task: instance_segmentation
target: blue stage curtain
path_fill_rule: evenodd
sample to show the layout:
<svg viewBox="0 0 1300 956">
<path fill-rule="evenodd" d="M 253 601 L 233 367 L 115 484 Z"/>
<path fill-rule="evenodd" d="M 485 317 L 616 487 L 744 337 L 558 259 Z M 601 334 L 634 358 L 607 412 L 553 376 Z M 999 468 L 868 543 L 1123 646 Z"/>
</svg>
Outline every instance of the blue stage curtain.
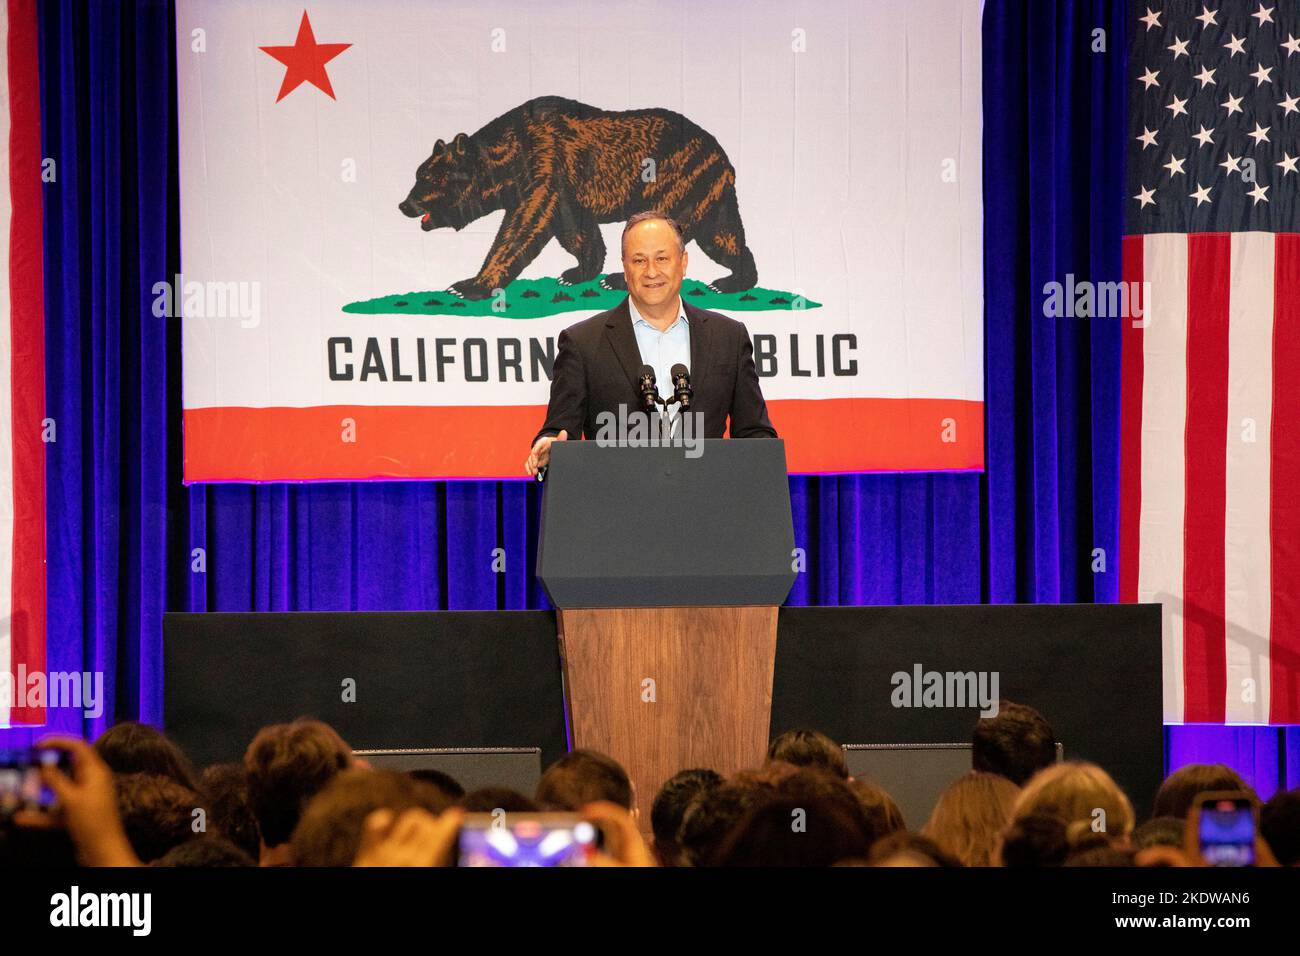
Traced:
<svg viewBox="0 0 1300 956">
<path fill-rule="evenodd" d="M 179 322 L 152 316 L 152 286 L 179 272 L 173 14 L 166 0 L 84 5 L 80 0 L 49 0 L 40 7 L 44 153 L 57 161 L 58 180 L 45 191 L 48 399 L 59 437 L 48 451 L 49 669 L 105 671 L 109 703 L 99 720 L 55 714 L 58 728 L 94 736 L 115 717 L 162 722 L 161 614 L 164 609 L 222 611 L 541 608 L 549 606 L 533 575 L 540 488 L 531 481 L 181 486 Z M 1113 601 L 1117 598 L 1119 326 L 1105 322 L 1042 318 L 1042 286 L 1067 274 L 1102 282 L 1120 278 L 1126 77 L 1125 3 L 1097 1 L 987 0 L 984 16 L 984 106 L 986 473 L 791 477 L 796 539 L 808 557 L 790 604 L 850 604 Z M 1262 790 L 1300 783 L 1300 729 L 1168 728 L 1167 763 L 1222 759 L 1244 771 Z M 21 744 L 30 732 L 6 731 L 0 745 Z M 1092 52 L 1096 29 L 1105 30 L 1106 53 Z"/>
<path fill-rule="evenodd" d="M 53 176 L 44 186 L 47 415 L 54 421 L 55 440 L 47 444 L 47 671 L 103 672 L 105 702 L 98 718 L 51 708 L 47 728 L 0 732 L 0 746 L 21 746 L 53 729 L 94 736 L 120 716 L 161 721 L 161 613 L 168 606 L 168 569 L 183 563 L 181 526 L 170 511 L 179 487 L 179 325 L 151 314 L 152 285 L 170 275 L 177 263 L 174 43 L 172 11 L 166 2 L 100 3 L 65 0 L 39 5 L 43 155 L 54 160 Z"/>
</svg>

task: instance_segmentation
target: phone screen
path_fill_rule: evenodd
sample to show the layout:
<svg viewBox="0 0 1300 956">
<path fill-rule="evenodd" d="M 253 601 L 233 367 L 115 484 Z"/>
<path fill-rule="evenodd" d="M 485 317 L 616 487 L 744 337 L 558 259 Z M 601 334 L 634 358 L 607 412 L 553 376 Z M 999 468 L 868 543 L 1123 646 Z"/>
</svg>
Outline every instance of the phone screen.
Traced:
<svg viewBox="0 0 1300 956">
<path fill-rule="evenodd" d="M 599 830 L 590 823 L 568 814 L 509 814 L 497 817 L 490 814 L 474 814 L 466 816 L 458 838 L 457 867 L 576 867 L 589 866 L 599 846 Z"/>
<path fill-rule="evenodd" d="M 56 801 L 54 794 L 41 780 L 39 769 L 42 764 L 67 767 L 67 756 L 63 751 L 47 748 L 35 747 L 28 749 L 13 751 L 0 751 L 0 816 L 6 816 L 21 810 L 49 811 L 54 808 Z"/>
<path fill-rule="evenodd" d="M 1201 804 L 1199 823 L 1199 843 L 1201 856 L 1207 864 L 1214 866 L 1253 866 L 1255 862 L 1255 820 L 1253 804 L 1247 799 L 1215 799 Z"/>
</svg>

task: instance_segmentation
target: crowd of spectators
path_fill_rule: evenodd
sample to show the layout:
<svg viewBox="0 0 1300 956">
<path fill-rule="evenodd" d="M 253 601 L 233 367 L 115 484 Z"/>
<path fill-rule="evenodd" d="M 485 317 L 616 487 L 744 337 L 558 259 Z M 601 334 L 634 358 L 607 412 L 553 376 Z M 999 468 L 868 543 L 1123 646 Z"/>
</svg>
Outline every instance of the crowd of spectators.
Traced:
<svg viewBox="0 0 1300 956">
<path fill-rule="evenodd" d="M 598 829 L 604 840 L 594 862 L 611 866 L 919 866 L 924 867 L 1203 866 L 1194 837 L 1198 795 L 1213 792 L 1245 793 L 1257 807 L 1256 864 L 1291 866 L 1300 864 L 1300 790 L 1278 793 L 1261 806 L 1241 776 L 1222 764 L 1180 767 L 1162 783 L 1148 818 L 1140 819 L 1126 794 L 1103 768 L 1088 762 L 1058 762 L 1052 728 L 1031 707 L 1003 702 L 996 717 L 980 720 L 972 735 L 972 769 L 945 788 L 925 823 L 910 831 L 892 796 L 870 780 L 851 777 L 841 748 L 822 733 L 803 729 L 773 739 L 764 764 L 727 776 L 708 768 L 687 768 L 659 784 L 646 821 L 638 818 L 634 782 L 616 760 L 591 750 L 573 750 L 546 768 L 533 795 L 499 787 L 467 791 L 454 778 L 433 769 L 403 773 L 369 767 L 328 724 L 306 718 L 264 728 L 250 742 L 241 762 L 210 766 L 198 773 L 177 745 L 153 727 L 127 721 L 110 728 L 92 745 L 67 737 L 46 742 L 68 754 L 67 768 L 43 767 L 42 775 L 58 801 L 53 812 L 22 810 L 0 824 L 0 862 L 8 866 L 78 863 L 85 866 L 244 867 L 430 866 L 453 865 L 457 834 L 466 814 L 485 813 L 504 818 L 548 812 L 574 813 Z"/>
</svg>

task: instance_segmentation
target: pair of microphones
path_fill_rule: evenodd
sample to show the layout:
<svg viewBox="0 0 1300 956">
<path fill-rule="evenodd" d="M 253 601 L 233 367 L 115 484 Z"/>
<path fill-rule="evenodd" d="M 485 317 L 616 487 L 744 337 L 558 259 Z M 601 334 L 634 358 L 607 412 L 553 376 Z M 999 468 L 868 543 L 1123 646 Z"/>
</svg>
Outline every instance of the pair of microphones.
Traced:
<svg viewBox="0 0 1300 956">
<path fill-rule="evenodd" d="M 665 400 L 659 396 L 654 369 L 648 365 L 643 365 L 639 374 L 639 389 L 643 411 L 649 413 L 654 412 L 659 405 L 664 406 L 665 412 L 671 404 L 680 404 L 682 411 L 688 411 L 691 406 L 693 395 L 689 372 L 685 365 L 679 363 L 672 366 L 670 375 L 674 391 L 673 397 Z"/>
<path fill-rule="evenodd" d="M 689 372 L 685 365 L 677 363 L 669 370 L 674 392 L 673 396 L 665 400 L 659 396 L 654 369 L 648 365 L 643 365 L 638 376 L 642 408 L 647 414 L 654 413 L 658 406 L 662 405 L 661 419 L 668 428 L 667 409 L 672 404 L 679 404 L 683 413 L 690 410 L 693 398 L 693 389 L 691 385 Z M 539 469 L 537 477 L 539 481 L 543 480 L 549 466 L 543 466 Z"/>
</svg>

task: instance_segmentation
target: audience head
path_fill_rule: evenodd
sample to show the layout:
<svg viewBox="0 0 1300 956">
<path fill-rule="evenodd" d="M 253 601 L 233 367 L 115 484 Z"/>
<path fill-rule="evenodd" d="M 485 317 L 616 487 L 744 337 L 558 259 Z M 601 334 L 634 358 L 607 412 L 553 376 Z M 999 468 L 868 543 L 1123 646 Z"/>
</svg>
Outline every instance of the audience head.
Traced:
<svg viewBox="0 0 1300 956">
<path fill-rule="evenodd" d="M 288 843 L 306 803 L 338 774 L 351 766 L 353 760 L 350 748 L 331 727 L 322 722 L 303 718 L 290 723 L 269 726 L 260 731 L 248 747 L 244 759 L 250 803 L 258 824 L 261 841 L 269 849 Z"/>
<path fill-rule="evenodd" d="M 756 770 L 739 772 L 731 783 L 741 791 L 739 814 L 731 822 L 730 827 L 695 860 L 696 865 L 814 865 L 863 856 L 873 836 L 862 807 L 847 780 L 816 766 L 801 767 L 775 760 Z"/>
<path fill-rule="evenodd" d="M 116 775 L 114 781 L 118 809 L 127 838 L 137 857 L 145 864 L 154 860 L 205 831 L 197 828 L 201 819 L 206 820 L 207 811 L 198 793 L 170 777 L 154 774 L 132 773 Z M 202 816 L 195 813 L 198 808 L 203 810 Z"/>
<path fill-rule="evenodd" d="M 710 769 L 689 769 L 681 771 L 665 782 L 654 799 L 651 811 L 651 821 L 654 838 L 653 849 L 661 865 L 670 866 L 677 865 L 681 850 L 678 840 L 678 833 L 683 819 L 693 800 L 702 794 L 723 785 L 724 777 Z"/>
<path fill-rule="evenodd" d="M 157 867 L 196 868 L 216 868 L 253 867 L 257 865 L 254 858 L 228 839 L 214 834 L 200 836 L 174 847 L 150 865 Z"/>
<path fill-rule="evenodd" d="M 760 802 L 749 810 L 722 842 L 712 860 L 714 865 L 726 867 L 829 866 L 842 860 L 864 857 L 868 849 L 861 822 L 839 802 L 816 796 L 803 799 L 784 796 Z"/>
<path fill-rule="evenodd" d="M 816 731 L 792 731 L 773 740 L 765 764 L 726 780 L 708 768 L 681 771 L 663 784 L 650 811 L 656 852 L 663 865 L 723 866 L 968 866 L 1051 867 L 1188 866 L 1202 862 L 1187 840 L 1189 814 L 1204 793 L 1233 791 L 1255 796 L 1239 775 L 1225 765 L 1189 765 L 1170 775 L 1155 799 L 1156 816 L 1136 829 L 1131 802 L 1102 768 L 1085 762 L 1055 763 L 1052 731 L 1033 709 L 1004 703 L 1000 714 L 976 730 L 973 762 L 982 766 L 955 781 L 942 793 L 920 835 L 909 833 L 892 797 L 870 781 L 849 778 L 839 746 Z M 550 765 L 539 783 L 536 800 L 503 786 L 466 793 L 454 779 L 439 771 L 376 771 L 357 759 L 336 732 L 319 721 L 302 719 L 262 729 L 249 746 L 242 763 L 209 766 L 197 784 L 184 752 L 153 727 L 127 722 L 102 735 L 93 748 L 74 738 L 49 742 L 74 753 L 87 795 L 76 793 L 73 782 L 51 769 L 50 782 L 65 803 L 58 818 L 24 819 L 35 811 L 19 810 L 10 826 L 0 826 L 0 865 L 42 865 L 75 861 L 88 866 L 239 867 L 256 865 L 347 866 L 356 862 L 368 821 L 379 810 L 417 822 L 443 847 L 458 822 L 444 813 L 533 813 L 541 810 L 617 814 L 615 848 L 631 839 L 640 850 L 611 856 L 616 865 L 651 865 L 654 859 L 635 832 L 633 785 L 621 765 L 602 753 L 578 749 Z M 1259 810 L 1260 865 L 1300 866 L 1300 789 L 1279 793 Z M 428 860 L 396 845 L 366 858 L 370 865 L 428 865 Z M 1046 757 L 1046 764 L 1018 788 L 1012 778 Z M 50 819 L 67 829 L 50 829 Z"/>
<path fill-rule="evenodd" d="M 1065 821 L 1068 837 L 1074 836 L 1072 830 L 1080 827 L 1105 834 L 1114 841 L 1127 842 L 1135 825 L 1133 809 L 1127 797 L 1106 772 L 1094 764 L 1081 762 L 1066 762 L 1048 767 L 1035 774 L 1019 794 L 1012 815 L 1017 819 L 1040 811 L 1054 815 Z"/>
<path fill-rule="evenodd" d="M 980 719 L 972 735 L 972 769 L 1002 775 L 1018 786 L 1022 786 L 1038 771 L 1056 762 L 1055 736 L 1050 725 L 1038 711 L 1031 707 L 1006 701 L 1000 701 L 997 716 Z"/>
<path fill-rule="evenodd" d="M 458 801 L 466 795 L 465 789 L 454 777 L 440 770 L 428 768 L 407 771 L 406 775 L 415 780 L 425 783 L 434 787 L 444 794 L 449 801 Z"/>
<path fill-rule="evenodd" d="M 846 816 L 854 821 L 866 840 L 870 835 L 868 823 L 861 804 L 848 780 L 815 765 L 802 767 L 775 760 L 755 770 L 743 771 L 735 775 L 734 782 L 751 790 L 755 800 L 790 798 L 796 800 L 817 798 L 837 804 Z"/>
<path fill-rule="evenodd" d="M 823 733 L 813 730 L 792 730 L 782 734 L 772 740 L 767 751 L 767 761 L 772 762 L 779 761 L 802 767 L 814 767 L 823 769 L 843 779 L 847 779 L 849 774 L 842 748 Z"/>
<path fill-rule="evenodd" d="M 537 802 L 545 807 L 561 811 L 575 811 L 587 804 L 597 801 L 608 801 L 629 810 L 635 808 L 631 781 L 623 767 L 615 760 L 597 751 L 579 749 L 570 752 L 549 766 L 539 781 L 535 797 Z"/>
<path fill-rule="evenodd" d="M 894 833 L 906 831 L 906 824 L 901 811 L 894 800 L 883 788 L 864 778 L 850 778 L 848 784 L 862 811 L 866 824 L 869 845 Z"/>
<path fill-rule="evenodd" d="M 730 782 L 717 787 L 701 791 L 691 803 L 684 815 L 678 834 L 678 864 L 700 867 L 711 866 L 722 845 L 733 829 L 757 801 L 757 793 L 753 790 Z"/>
<path fill-rule="evenodd" d="M 468 813 L 490 813 L 499 810 L 509 813 L 534 813 L 541 809 L 533 799 L 515 790 L 504 787 L 485 787 L 471 792 L 459 800 L 459 805 Z"/>
<path fill-rule="evenodd" d="M 153 726 L 132 721 L 123 721 L 106 730 L 94 743 L 94 749 L 115 774 L 130 774 L 141 773 L 168 777 L 190 790 L 197 789 L 198 784 L 191 764 L 180 747 Z"/>
<path fill-rule="evenodd" d="M 997 862 L 1003 867 L 1028 868 L 1062 866 L 1070 851 L 1066 822 L 1055 814 L 1047 811 L 1032 811 L 1022 816 L 1014 817 L 1003 834 L 997 852 Z"/>
<path fill-rule="evenodd" d="M 1066 867 L 1136 867 L 1135 857 L 1136 851 L 1129 847 L 1118 846 L 1097 834 L 1098 839 L 1089 840 L 1072 849 L 1062 865 Z"/>
<path fill-rule="evenodd" d="M 259 853 L 258 829 L 249 798 L 247 777 L 243 764 L 239 763 L 215 764 L 205 769 L 200 779 L 200 791 L 209 810 L 209 829 L 224 837 L 256 861 Z"/>
<path fill-rule="evenodd" d="M 1131 842 L 1134 850 L 1140 850 L 1155 846 L 1160 846 L 1180 849 L 1184 846 L 1185 834 L 1185 821 L 1171 816 L 1152 818 L 1134 829 Z"/>
<path fill-rule="evenodd" d="M 292 836 L 293 861 L 299 867 L 337 867 L 350 866 L 359 852 L 366 817 L 375 810 L 386 809 L 399 812 L 411 808 L 419 808 L 436 815 L 449 808 L 453 803 L 437 788 L 398 772 L 357 768 L 340 772 L 307 803 Z"/>
<path fill-rule="evenodd" d="M 1152 817 L 1173 817 L 1182 820 L 1188 816 L 1197 796 L 1202 793 L 1217 791 L 1240 791 L 1253 792 L 1237 773 L 1224 764 L 1189 764 L 1175 771 L 1164 780 L 1155 797 Z"/>
<path fill-rule="evenodd" d="M 940 797 L 921 833 L 966 866 L 986 866 L 991 865 L 999 838 L 1009 820 L 1019 791 L 1015 784 L 1000 775 L 978 771 L 971 771 L 950 785 Z"/>
<path fill-rule="evenodd" d="M 1289 867 L 1300 865 L 1300 787 L 1289 791 L 1279 791 L 1261 808 L 1259 825 L 1261 835 L 1272 851 L 1280 866 Z"/>
<path fill-rule="evenodd" d="M 868 865 L 875 867 L 932 867 L 955 868 L 961 867 L 962 863 L 929 838 L 901 830 L 877 842 L 872 848 L 867 860 Z"/>
</svg>

